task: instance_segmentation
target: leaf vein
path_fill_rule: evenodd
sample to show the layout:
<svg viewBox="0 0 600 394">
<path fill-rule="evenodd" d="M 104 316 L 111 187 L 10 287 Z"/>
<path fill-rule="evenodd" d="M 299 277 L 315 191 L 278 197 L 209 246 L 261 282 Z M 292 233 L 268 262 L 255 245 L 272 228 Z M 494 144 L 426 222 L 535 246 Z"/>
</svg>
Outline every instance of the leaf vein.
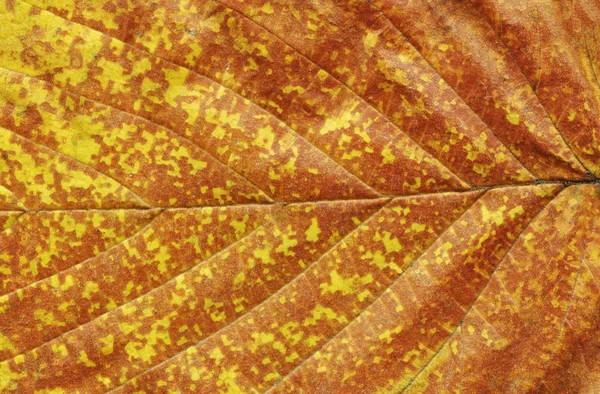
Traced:
<svg viewBox="0 0 600 394">
<path fill-rule="evenodd" d="M 47 276 L 18 289 L 4 295 L 2 297 L 10 298 L 17 294 L 17 292 L 21 291 L 27 288 L 33 287 L 47 279 L 49 277 L 54 275 L 58 275 L 69 270 L 75 270 L 90 260 L 98 257 L 118 247 L 134 237 L 141 233 L 146 229 L 159 217 L 162 212 L 162 210 L 159 214 L 152 218 L 149 222 L 134 233 L 120 242 L 103 251 L 97 255 L 89 258 L 74 265 L 54 273 L 54 274 Z M 75 330 L 76 328 L 65 333 L 64 333 L 43 343 L 36 347 L 36 348 L 52 340 L 64 335 L 69 332 Z M 3 360 L 0 360 L 1 363 L 8 359 L 14 358 L 14 356 Z"/>
<path fill-rule="evenodd" d="M 110 175 L 105 173 L 86 163 L 76 158 L 69 156 L 50 147 L 44 144 L 39 143 L 33 140 L 5 127 L 1 127 L 0 131 L 3 129 L 8 131 L 16 137 L 21 139 L 26 140 L 43 149 L 51 152 L 55 155 L 69 161 L 74 161 L 81 164 L 86 168 L 90 169 L 96 173 L 100 174 L 110 179 L 129 192 L 135 197 L 142 206 L 149 208 L 155 208 L 146 202 L 143 198 L 126 186 Z"/>
<path fill-rule="evenodd" d="M 69 20 L 69 23 L 81 26 L 85 28 L 96 32 L 104 36 L 121 43 L 126 46 L 154 57 L 161 59 L 167 63 L 183 68 L 194 74 L 211 81 L 231 93 L 240 98 L 249 102 L 261 112 L 263 112 L 285 124 L 287 130 L 292 132 L 292 133 L 308 143 L 312 147 L 320 152 L 329 159 L 336 164 L 339 169 L 362 184 L 377 196 L 382 196 L 376 190 L 348 170 L 324 151 L 315 145 L 308 139 L 291 128 L 287 123 L 271 112 L 266 110 L 261 106 L 222 84 L 213 78 L 190 69 L 189 67 L 175 63 L 169 60 L 151 53 L 144 49 L 139 48 L 128 43 L 120 40 L 108 34 L 92 28 L 83 24 Z M 142 118 L 157 125 L 156 123 L 142 116 L 137 115 L 127 111 L 122 111 Z M 65 19 L 60 16 L 47 10 L 41 9 L 42 12 L 46 12 L 62 19 Z M 244 178 L 266 194 L 266 192 L 253 183 L 249 179 L 244 176 Z M 25 0 L 18 0 L 37 8 L 37 6 Z M 205 151 L 209 155 L 221 162 L 218 158 L 214 156 L 209 152 Z M 237 173 L 241 176 L 243 175 L 228 166 L 226 167 Z M 164 128 L 167 126 L 158 125 Z M 196 143 L 195 145 L 202 149 Z"/>
<path fill-rule="evenodd" d="M 306 267 L 304 271 L 258 304 L 253 307 L 247 312 L 211 334 L 182 350 L 178 352 L 161 362 L 144 371 L 142 371 L 125 382 L 107 392 L 108 393 L 112 393 L 137 377 L 156 369 L 183 353 L 187 350 L 196 346 L 212 337 L 217 335 L 229 327 L 233 326 L 234 324 L 266 303 L 270 300 L 275 298 L 278 294 L 285 290 L 290 284 L 298 281 L 305 276 L 305 273 L 319 260 L 330 253 L 333 249 L 344 242 L 362 226 L 363 226 L 375 217 L 379 212 L 383 211 L 392 200 L 390 199 L 363 221 L 354 229 L 316 258 L 310 265 Z"/>
<path fill-rule="evenodd" d="M 495 133 L 489 126 L 487 122 L 469 106 L 461 95 L 456 90 L 440 73 L 430 62 L 417 48 L 409 38 L 405 35 L 403 31 L 391 21 L 383 11 L 369 0 L 366 1 L 369 4 L 381 14 L 389 23 L 406 41 L 420 56 L 429 66 L 444 82 L 455 94 L 476 117 L 486 126 L 486 130 L 490 132 L 497 140 L 521 165 L 532 177 L 538 180 L 539 178 L 528 169 L 515 154 Z"/>
<path fill-rule="evenodd" d="M 214 257 L 220 255 L 236 245 L 243 240 L 251 236 L 263 227 L 263 225 L 261 225 L 245 236 L 234 242 L 206 259 L 202 260 L 186 270 L 180 273 L 158 286 L 128 301 L 114 309 L 113 309 L 95 317 L 89 321 L 48 340 L 32 349 L 27 350 L 21 353 L 22 354 L 35 350 L 51 342 L 59 339 L 81 328 L 92 324 L 100 318 L 106 315 L 110 315 L 122 309 L 126 306 L 142 297 L 147 296 L 156 291 L 168 283 L 172 283 L 176 278 L 181 276 Z M 128 239 L 140 233 L 149 226 L 156 217 L 152 221 L 145 226 L 139 231 Z M 103 252 L 104 253 L 119 245 L 116 245 Z M 9 358 L 12 359 L 20 355 L 16 355 Z M 9 359 L 5 359 L 0 362 L 4 362 Z M 121 244 L 126 241 L 125 239 Z"/>
<path fill-rule="evenodd" d="M 500 30 L 497 35 L 498 40 L 507 51 L 507 52 L 519 71 L 528 83 L 530 86 L 538 102 L 543 109 L 548 118 L 554 126 L 562 140 L 572 153 L 574 157 L 583 168 L 587 170 L 589 174 L 593 173 L 584 165 L 563 134 L 557 124 L 552 118 L 545 105 L 542 101 L 537 92 L 541 78 L 541 66 L 539 69 L 539 76 L 536 87 L 534 88 L 532 81 L 528 78 L 523 69 L 521 64 L 515 58 L 511 48 L 507 46 L 507 45 L 502 37 L 502 31 Z M 489 25 L 491 29 L 496 31 L 486 18 L 481 18 Z M 541 38 L 540 41 L 540 53 L 539 58 L 541 64 Z M 501 21 L 498 25 L 502 26 Z"/>
<path fill-rule="evenodd" d="M 161 125 L 151 120 L 136 114 L 121 110 L 110 105 L 98 101 L 90 97 L 79 94 L 69 90 L 68 93 L 75 96 L 82 98 L 101 106 L 113 109 L 113 110 L 128 114 L 137 119 L 147 122 L 164 130 L 171 134 L 176 136 L 181 139 L 186 141 L 215 160 L 217 164 L 222 166 L 241 177 L 250 184 L 262 192 L 269 201 L 273 201 L 262 188 L 258 187 L 253 181 L 249 179 L 241 173 L 226 165 L 220 160 L 212 154 L 201 147 L 196 143 L 182 134 L 180 134 L 169 128 Z M 51 85 L 62 91 L 67 91 L 65 89 L 46 81 L 19 71 L 0 66 L 0 69 L 4 69 Z"/>
<path fill-rule="evenodd" d="M 511 252 L 513 248 L 524 232 L 541 214 L 546 208 L 560 193 L 552 199 L 546 202 L 546 204 L 524 225 L 519 233 L 515 238 L 501 260 L 491 272 L 487 281 L 475 298 L 473 302 L 466 310 L 462 318 L 458 323 L 455 329 L 440 346 L 437 351 L 432 357 L 415 375 L 405 387 L 401 390 L 399 394 L 404 393 L 429 366 L 433 361 L 441 352 L 445 346 L 454 335 L 460 326 L 462 331 L 462 325 L 464 321 L 481 296 L 488 287 L 495 274 L 501 266 L 502 263 Z M 465 371 L 461 371 L 462 374 Z"/>
<path fill-rule="evenodd" d="M 547 362 L 537 388 L 536 393 L 540 392 L 543 382 L 558 348 L 559 343 L 567 321 L 570 309 L 571 309 L 577 285 L 581 272 L 583 265 L 583 258 L 581 258 L 579 268 L 577 272 L 569 298 L 563 319 L 562 319 L 557 337 L 555 341 L 551 355 Z"/>
<path fill-rule="evenodd" d="M 360 95 L 346 84 L 330 73 L 328 72 L 320 65 L 313 60 L 309 58 L 293 46 L 289 44 L 270 29 L 260 24 L 242 12 L 227 5 L 220 0 L 212 0 L 214 1 L 229 9 L 230 9 L 250 22 L 267 32 L 279 41 L 296 52 L 300 56 L 326 73 L 338 83 L 356 96 L 358 100 L 370 107 L 379 114 L 396 129 L 406 137 L 412 141 L 425 152 L 429 153 L 423 146 L 421 141 L 417 142 L 413 137 L 409 135 L 392 122 L 391 119 L 377 108 L 367 101 Z M 435 156 L 431 155 L 432 158 L 450 174 L 456 177 L 456 178 L 470 187 L 473 186 L 467 182 L 451 170 Z"/>
<path fill-rule="evenodd" d="M 349 326 L 355 321 L 363 316 L 366 310 L 385 294 L 385 289 L 381 294 L 373 299 L 369 304 L 365 306 L 361 312 L 339 329 L 338 333 L 324 343 L 308 357 L 290 371 L 287 375 L 282 377 L 277 383 L 265 392 L 267 393 L 271 392 L 285 378 L 291 375 L 309 360 L 313 358 L 315 354 L 321 350 L 339 336 Z M 403 275 L 417 261 L 428 251 L 429 251 L 433 244 L 445 234 L 456 223 L 465 215 L 478 200 L 482 198 L 485 193 L 481 193 L 464 212 L 451 223 L 446 228 L 436 239 L 432 240 L 432 243 L 417 257 L 411 261 L 397 278 L 392 281 L 386 288 L 386 290 L 393 286 Z"/>
</svg>

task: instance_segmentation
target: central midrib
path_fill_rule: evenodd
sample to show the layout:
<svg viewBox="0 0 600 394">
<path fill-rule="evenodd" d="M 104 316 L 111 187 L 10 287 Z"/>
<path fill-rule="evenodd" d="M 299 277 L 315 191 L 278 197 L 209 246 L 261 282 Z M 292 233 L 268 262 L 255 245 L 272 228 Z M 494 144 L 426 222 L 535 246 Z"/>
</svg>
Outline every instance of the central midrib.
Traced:
<svg viewBox="0 0 600 394">
<path fill-rule="evenodd" d="M 371 198 L 357 199 L 306 200 L 304 201 L 277 201 L 261 203 L 232 204 L 216 205 L 188 206 L 175 206 L 171 207 L 157 206 L 150 206 L 146 208 L 93 208 L 87 209 L 83 208 L 71 209 L 25 209 L 21 210 L 15 209 L 0 210 L 0 213 L 6 212 L 19 213 L 67 212 L 106 211 L 119 211 L 123 210 L 134 211 L 142 211 L 157 210 L 164 211 L 208 209 L 250 206 L 258 207 L 263 206 L 282 206 L 307 204 L 340 203 L 344 202 L 348 203 L 364 201 L 389 200 L 394 199 L 433 196 L 442 194 L 465 193 L 507 188 L 521 188 L 542 185 L 562 185 L 565 187 L 583 185 L 598 185 L 600 188 L 600 179 L 595 178 L 582 181 L 563 181 L 541 180 L 530 183 L 490 186 L 479 186 L 463 190 L 445 191 L 399 195 L 382 195 Z"/>
</svg>

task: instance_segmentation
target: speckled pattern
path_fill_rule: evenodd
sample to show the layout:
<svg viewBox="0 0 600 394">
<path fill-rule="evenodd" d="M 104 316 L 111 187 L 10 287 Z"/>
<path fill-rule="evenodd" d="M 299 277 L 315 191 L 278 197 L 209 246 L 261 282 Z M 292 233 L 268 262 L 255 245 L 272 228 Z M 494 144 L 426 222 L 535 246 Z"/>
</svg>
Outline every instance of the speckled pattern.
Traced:
<svg viewBox="0 0 600 394">
<path fill-rule="evenodd" d="M 600 17 L 600 2 L 579 0 L 449 0 L 0 0 L 0 393 L 358 393 L 592 393 L 600 392 Z"/>
</svg>

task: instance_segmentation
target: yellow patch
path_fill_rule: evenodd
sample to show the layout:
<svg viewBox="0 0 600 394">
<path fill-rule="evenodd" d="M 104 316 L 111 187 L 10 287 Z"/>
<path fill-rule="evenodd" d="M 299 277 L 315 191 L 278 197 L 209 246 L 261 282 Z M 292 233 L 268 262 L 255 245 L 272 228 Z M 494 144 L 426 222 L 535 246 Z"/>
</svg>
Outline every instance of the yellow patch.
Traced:
<svg viewBox="0 0 600 394">
<path fill-rule="evenodd" d="M 509 112 L 506 116 L 507 120 L 512 124 L 515 125 L 519 125 L 520 121 L 520 116 L 518 113 L 514 112 Z"/>
</svg>

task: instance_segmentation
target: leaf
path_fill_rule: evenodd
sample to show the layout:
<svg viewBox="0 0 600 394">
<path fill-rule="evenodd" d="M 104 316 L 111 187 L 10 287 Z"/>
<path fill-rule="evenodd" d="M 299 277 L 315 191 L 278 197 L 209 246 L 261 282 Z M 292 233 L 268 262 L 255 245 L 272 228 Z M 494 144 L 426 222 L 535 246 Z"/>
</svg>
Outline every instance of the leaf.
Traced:
<svg viewBox="0 0 600 394">
<path fill-rule="evenodd" d="M 595 2 L 439 1 L 282 1 L 244 0 L 102 1 L 6 0 L 0 8 L 0 392 L 131 393 L 180 392 L 485 393 L 592 393 L 600 389 L 600 188 L 600 80 L 600 6 Z"/>
</svg>

